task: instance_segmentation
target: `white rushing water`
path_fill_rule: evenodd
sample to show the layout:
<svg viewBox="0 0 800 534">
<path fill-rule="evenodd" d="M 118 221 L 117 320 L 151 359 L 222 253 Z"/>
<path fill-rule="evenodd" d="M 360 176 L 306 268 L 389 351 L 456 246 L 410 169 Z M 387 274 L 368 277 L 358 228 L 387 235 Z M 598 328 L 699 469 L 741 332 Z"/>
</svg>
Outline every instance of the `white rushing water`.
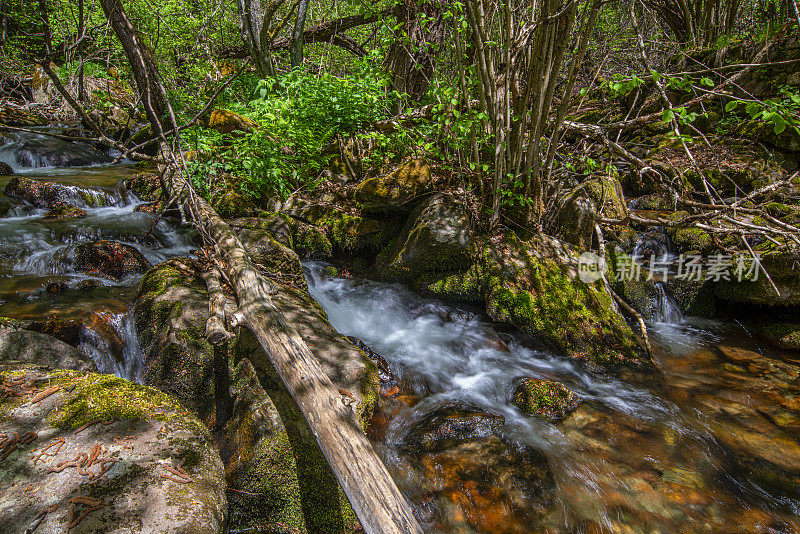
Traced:
<svg viewBox="0 0 800 534">
<path fill-rule="evenodd" d="M 526 346 L 515 336 L 501 332 L 482 315 L 466 308 L 454 307 L 432 299 L 423 299 L 399 285 L 325 277 L 321 273 L 322 263 L 305 262 L 310 293 L 325 310 L 331 323 L 340 333 L 361 339 L 392 366 L 394 372 L 409 383 L 416 393 L 428 397 L 426 403 L 432 404 L 446 401 L 461 400 L 506 417 L 507 427 L 523 440 L 541 438 L 540 433 L 553 435 L 550 425 L 522 416 L 508 402 L 516 381 L 523 377 L 550 379 L 562 382 L 584 399 L 602 403 L 615 410 L 644 417 L 658 417 L 669 408 L 644 390 L 614 379 L 602 379 L 592 375 L 570 361 Z"/>
</svg>

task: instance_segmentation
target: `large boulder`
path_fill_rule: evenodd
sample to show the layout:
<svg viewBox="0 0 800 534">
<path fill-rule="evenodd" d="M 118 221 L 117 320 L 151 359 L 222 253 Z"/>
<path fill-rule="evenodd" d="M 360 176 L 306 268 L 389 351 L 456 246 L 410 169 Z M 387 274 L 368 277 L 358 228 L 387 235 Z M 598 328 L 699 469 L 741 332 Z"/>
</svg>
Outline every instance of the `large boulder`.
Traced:
<svg viewBox="0 0 800 534">
<path fill-rule="evenodd" d="M 205 339 L 205 327 L 208 316 L 208 294 L 197 267 L 192 259 L 168 259 L 146 273 L 140 284 L 138 292 L 133 304 L 135 329 L 138 337 L 140 350 L 144 357 L 144 380 L 146 384 L 175 396 L 211 428 L 216 422 L 213 364 L 213 348 Z"/>
<path fill-rule="evenodd" d="M 649 366 L 649 359 L 626 321 L 617 311 L 601 279 L 587 284 L 577 278 L 578 254 L 566 244 L 546 236 L 538 236 L 525 242 L 509 231 L 497 242 L 484 245 L 480 265 L 484 282 L 485 301 L 488 314 L 496 321 L 511 322 L 524 332 L 545 343 L 559 352 L 588 364 L 607 368 L 618 365 Z"/>
<path fill-rule="evenodd" d="M 394 171 L 388 175 L 370 178 L 359 184 L 354 191 L 354 197 L 366 214 L 387 215 L 409 213 L 424 196 L 432 191 L 433 185 L 430 168 L 428 164 L 421 160 L 413 160 L 403 164 Z"/>
<path fill-rule="evenodd" d="M 263 212 L 256 218 L 251 217 L 238 219 L 231 222 L 233 228 L 246 247 L 254 250 L 256 255 L 267 260 L 267 264 L 276 260 L 265 258 L 258 250 L 270 244 L 262 245 L 258 242 L 274 240 L 290 249 L 303 258 L 326 258 L 332 255 L 334 246 L 325 228 L 319 227 L 299 220 L 283 213 Z"/>
<path fill-rule="evenodd" d="M 90 358 L 72 346 L 51 336 L 39 332 L 22 330 L 0 325 L 0 366 L 5 367 L 21 363 L 39 365 L 54 369 L 69 369 L 81 371 L 96 371 L 96 366 Z"/>
<path fill-rule="evenodd" d="M 233 490 L 230 494 L 230 528 L 245 531 L 307 533 L 322 532 L 334 534 L 352 533 L 359 524 L 354 513 L 327 464 L 304 418 L 277 376 L 262 377 L 261 382 L 249 360 L 243 359 L 236 367 L 233 384 L 236 397 L 233 413 L 221 436 L 220 442 L 228 485 Z"/>
<path fill-rule="evenodd" d="M 143 172 L 137 174 L 123 182 L 123 186 L 129 191 L 133 193 L 139 200 L 153 202 L 161 200 L 162 191 L 158 173 Z"/>
<path fill-rule="evenodd" d="M 4 191 L 7 196 L 24 201 L 36 207 L 50 209 L 61 208 L 68 204 L 85 207 L 111 206 L 115 204 L 115 200 L 112 195 L 102 189 L 68 186 L 53 182 L 31 179 L 19 176 L 14 176 L 8 182 Z"/>
<path fill-rule="evenodd" d="M 21 367 L 15 370 L 0 372 L 4 395 L 0 401 L 0 417 L 3 421 L 0 444 L 3 468 L 0 472 L 0 521 L 4 532 L 34 532 L 38 534 L 106 532 L 159 532 L 177 534 L 214 534 L 223 532 L 226 504 L 224 471 L 215 443 L 204 426 L 175 399 L 154 389 L 137 385 L 113 376 L 73 371 L 54 371 Z"/>
<path fill-rule="evenodd" d="M 469 217 L 465 208 L 452 197 L 445 195 L 435 195 L 415 210 L 409 218 L 400 234 L 392 246 L 388 247 L 380 256 L 377 263 L 382 276 L 386 278 L 411 279 L 418 277 L 421 273 L 455 271 L 468 268 L 470 264 L 472 240 Z"/>
<path fill-rule="evenodd" d="M 75 246 L 72 250 L 75 260 L 74 266 L 77 271 L 89 273 L 119 281 L 131 275 L 145 273 L 150 267 L 150 263 L 135 246 L 111 241 L 100 240 L 80 244 Z"/>
<path fill-rule="evenodd" d="M 777 252 L 761 258 L 762 268 L 752 270 L 752 275 L 747 276 L 753 261 L 748 254 L 730 259 L 730 280 L 721 280 L 715 283 L 715 293 L 718 298 L 725 301 L 769 306 L 790 307 L 800 306 L 800 255 L 786 252 Z M 744 273 L 742 282 L 733 274 L 740 263 L 740 258 Z M 769 274 L 769 278 L 765 275 L 764 270 Z M 778 291 L 773 286 L 773 282 Z"/>
</svg>

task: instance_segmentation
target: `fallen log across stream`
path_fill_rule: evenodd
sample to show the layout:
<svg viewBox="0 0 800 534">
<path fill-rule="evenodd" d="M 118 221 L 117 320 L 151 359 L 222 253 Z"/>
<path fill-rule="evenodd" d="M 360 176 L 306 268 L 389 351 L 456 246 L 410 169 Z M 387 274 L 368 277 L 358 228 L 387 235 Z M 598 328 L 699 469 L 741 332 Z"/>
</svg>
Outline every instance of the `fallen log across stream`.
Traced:
<svg viewBox="0 0 800 534">
<path fill-rule="evenodd" d="M 171 197 L 176 197 L 199 230 L 214 248 L 223 266 L 223 273 L 235 289 L 239 306 L 231 322 L 250 329 L 264 350 L 253 357 L 253 365 L 257 367 L 274 367 L 305 417 L 321 450 L 366 532 L 372 534 L 412 534 L 423 533 L 409 506 L 364 434 L 351 407 L 344 403 L 342 395 L 330 380 L 294 326 L 286 321 L 271 299 L 272 287 L 253 266 L 247 253 L 231 228 L 192 188 L 178 171 L 164 181 L 169 184 Z"/>
</svg>

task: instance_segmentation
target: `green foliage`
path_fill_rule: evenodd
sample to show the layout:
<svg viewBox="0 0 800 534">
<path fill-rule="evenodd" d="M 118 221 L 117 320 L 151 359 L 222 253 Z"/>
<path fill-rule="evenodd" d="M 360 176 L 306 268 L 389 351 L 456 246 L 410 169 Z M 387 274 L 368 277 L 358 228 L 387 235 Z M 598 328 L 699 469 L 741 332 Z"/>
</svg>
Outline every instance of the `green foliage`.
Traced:
<svg viewBox="0 0 800 534">
<path fill-rule="evenodd" d="M 226 135 L 207 129 L 195 129 L 193 139 L 197 152 L 211 158 L 195 167 L 197 171 L 207 170 L 210 164 L 214 170 L 232 173 L 238 179 L 242 191 L 258 199 L 264 200 L 275 195 L 286 197 L 292 190 L 314 185 L 325 163 L 324 148 L 337 134 L 348 135 L 356 133 L 360 128 L 381 118 L 387 114 L 385 80 L 370 62 L 364 62 L 359 70 L 351 76 L 341 78 L 326 74 L 318 76 L 303 70 L 296 70 L 274 79 L 258 81 L 255 91 L 255 98 L 248 102 L 234 105 L 232 109 L 258 123 L 259 127 L 251 132 Z"/>
<path fill-rule="evenodd" d="M 757 119 L 772 125 L 775 135 L 783 133 L 788 127 L 800 136 L 800 93 L 787 87 L 781 89 L 780 96 L 762 101 L 737 99 L 729 101 L 725 107 L 725 112 L 732 112 L 744 105 L 745 112 L 753 119 Z"/>
</svg>

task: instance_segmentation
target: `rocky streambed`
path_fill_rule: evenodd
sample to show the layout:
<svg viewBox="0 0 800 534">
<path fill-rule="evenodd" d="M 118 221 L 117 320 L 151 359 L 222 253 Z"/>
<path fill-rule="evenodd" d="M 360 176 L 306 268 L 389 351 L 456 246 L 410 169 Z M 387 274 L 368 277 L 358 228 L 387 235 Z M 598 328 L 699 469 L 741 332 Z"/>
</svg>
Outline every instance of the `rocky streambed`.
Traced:
<svg viewBox="0 0 800 534">
<path fill-rule="evenodd" d="M 776 532 L 800 530 L 800 405 L 800 355 L 772 346 L 732 319 L 695 319 L 671 288 L 650 283 L 618 290 L 649 314 L 653 362 L 600 285 L 578 282 L 571 268 L 576 249 L 559 240 L 541 237 L 523 240 L 512 234 L 486 241 L 469 230 L 467 211 L 449 196 L 431 194 L 428 169 L 416 162 L 382 178 L 369 178 L 338 202 L 286 203 L 269 212 L 254 209 L 232 192 L 213 199 L 277 290 L 273 300 L 297 329 L 355 413 L 427 532 L 717 531 Z M 2 179 L 0 241 L 0 523 L 13 531 L 94 532 L 112 528 L 141 532 L 356 532 L 359 524 L 298 409 L 253 338 L 241 330 L 222 355 L 204 340 L 209 297 L 201 275 L 205 268 L 192 234 L 168 218 L 156 223 L 157 180 L 135 168 L 99 167 L 26 171 Z M 220 358 L 231 367 L 229 389 L 214 374 Z M 221 414 L 220 387 L 231 395 Z"/>
</svg>

